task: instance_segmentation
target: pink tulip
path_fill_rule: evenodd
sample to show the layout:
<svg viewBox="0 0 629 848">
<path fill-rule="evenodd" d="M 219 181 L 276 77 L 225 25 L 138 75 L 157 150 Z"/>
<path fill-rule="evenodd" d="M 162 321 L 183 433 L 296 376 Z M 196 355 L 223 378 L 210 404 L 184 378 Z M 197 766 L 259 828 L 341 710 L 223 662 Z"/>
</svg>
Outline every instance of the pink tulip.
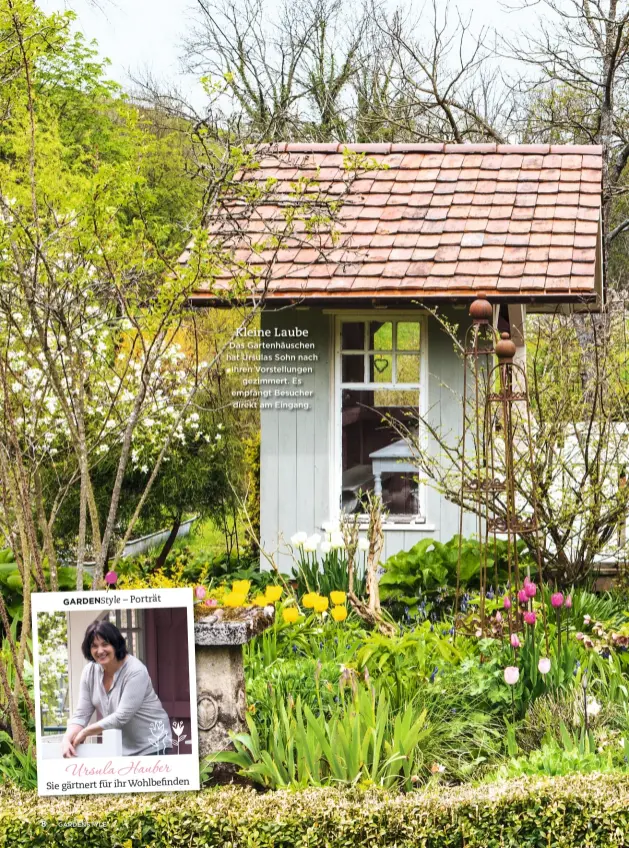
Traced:
<svg viewBox="0 0 629 848">
<path fill-rule="evenodd" d="M 503 599 L 503 607 L 506 611 L 510 609 L 512 605 L 509 596 L 505 595 Z"/>
<path fill-rule="evenodd" d="M 503 619 L 502 616 L 502 614 L 498 611 L 496 614 L 495 619 L 497 623 L 501 623 Z"/>
<path fill-rule="evenodd" d="M 584 625 L 587 626 L 591 623 L 591 619 L 590 615 L 586 614 L 584 617 Z"/>
<path fill-rule="evenodd" d="M 197 599 L 201 600 L 206 597 L 207 592 L 205 587 L 200 585 L 195 588 L 195 595 Z"/>
<path fill-rule="evenodd" d="M 515 633 L 511 635 L 510 641 L 513 648 L 519 648 L 521 643 L 517 635 Z"/>
<path fill-rule="evenodd" d="M 518 593 L 518 601 L 523 604 L 526 604 L 528 600 L 528 596 L 526 590 L 524 589 L 520 589 Z"/>
<path fill-rule="evenodd" d="M 217 606 L 217 601 L 214 599 L 208 599 L 205 601 L 205 605 L 209 607 L 213 607 Z"/>
<path fill-rule="evenodd" d="M 529 582 L 525 584 L 524 590 L 527 596 L 527 598 L 531 598 L 535 597 L 537 590 L 536 584 L 532 582 Z"/>
<path fill-rule="evenodd" d="M 118 577 L 117 573 L 114 571 L 109 571 L 105 576 L 105 582 L 110 585 L 114 585 L 117 583 Z"/>
<path fill-rule="evenodd" d="M 551 604 L 554 608 L 558 609 L 562 606 L 564 601 L 564 595 L 560 592 L 556 592 L 551 597 Z"/>
<path fill-rule="evenodd" d="M 536 613 L 531 611 L 525 612 L 523 617 L 526 624 L 534 626 L 536 623 Z"/>
<path fill-rule="evenodd" d="M 581 632 L 577 632 L 575 638 L 579 641 L 583 641 L 584 639 L 584 634 Z"/>
<path fill-rule="evenodd" d="M 565 599 L 564 604 L 565 608 L 571 609 L 572 605 L 572 599 L 570 595 L 568 595 Z"/>
<path fill-rule="evenodd" d="M 549 658 L 545 658 L 541 657 L 539 661 L 538 666 L 538 671 L 543 675 L 547 674 L 550 670 L 551 666 L 551 661 Z"/>
<path fill-rule="evenodd" d="M 514 685 L 518 682 L 519 678 L 519 668 L 511 666 L 504 669 L 504 678 L 505 682 L 509 685 Z"/>
</svg>

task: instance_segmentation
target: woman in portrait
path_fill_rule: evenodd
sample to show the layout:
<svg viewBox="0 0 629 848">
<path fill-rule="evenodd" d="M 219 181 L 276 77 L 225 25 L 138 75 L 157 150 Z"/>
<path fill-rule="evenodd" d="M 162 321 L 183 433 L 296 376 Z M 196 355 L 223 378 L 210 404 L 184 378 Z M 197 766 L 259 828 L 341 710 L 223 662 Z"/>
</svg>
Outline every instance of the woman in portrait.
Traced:
<svg viewBox="0 0 629 848">
<path fill-rule="evenodd" d="M 127 652 L 125 640 L 119 629 L 107 620 L 96 620 L 87 627 L 82 645 L 82 653 L 89 662 L 82 671 L 78 704 L 69 722 L 62 744 L 63 757 L 76 757 L 76 747 L 90 736 L 97 735 L 108 729 L 120 729 L 122 733 L 122 756 L 139 756 L 162 753 L 172 745 L 169 718 L 153 688 L 147 668 L 141 661 Z M 88 724 L 95 709 L 103 716 L 93 724 Z"/>
</svg>

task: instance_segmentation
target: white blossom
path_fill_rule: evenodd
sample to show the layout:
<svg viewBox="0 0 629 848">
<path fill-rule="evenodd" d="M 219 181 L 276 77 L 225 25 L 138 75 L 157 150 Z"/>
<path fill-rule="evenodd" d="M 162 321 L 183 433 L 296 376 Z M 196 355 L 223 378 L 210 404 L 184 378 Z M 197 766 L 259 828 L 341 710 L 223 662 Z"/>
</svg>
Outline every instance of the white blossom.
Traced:
<svg viewBox="0 0 629 848">
<path fill-rule="evenodd" d="M 296 533 L 291 537 L 290 541 L 293 546 L 298 547 L 303 547 L 306 542 L 308 538 L 307 533 L 301 531 Z"/>
<path fill-rule="evenodd" d="M 304 551 L 308 552 L 312 552 L 316 551 L 321 538 L 318 534 L 313 534 L 307 538 L 303 545 Z"/>
<path fill-rule="evenodd" d="M 330 543 L 332 549 L 343 549 L 345 546 L 343 535 L 340 531 L 336 531 L 330 534 Z"/>
</svg>

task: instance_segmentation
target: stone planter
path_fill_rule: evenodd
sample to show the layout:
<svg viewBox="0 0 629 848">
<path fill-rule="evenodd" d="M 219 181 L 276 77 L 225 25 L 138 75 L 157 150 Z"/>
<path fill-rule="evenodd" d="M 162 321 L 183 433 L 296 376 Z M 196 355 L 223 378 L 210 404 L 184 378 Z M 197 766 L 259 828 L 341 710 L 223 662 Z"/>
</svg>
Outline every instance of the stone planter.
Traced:
<svg viewBox="0 0 629 848">
<path fill-rule="evenodd" d="M 239 618 L 227 618 L 223 609 L 195 622 L 195 644 L 199 741 L 199 754 L 203 757 L 232 747 L 229 732 L 239 732 L 247 729 L 245 720 L 246 700 L 242 650 L 241 646 L 273 624 L 275 611 L 272 606 L 239 611 Z M 230 771 L 221 765 L 220 771 Z"/>
</svg>

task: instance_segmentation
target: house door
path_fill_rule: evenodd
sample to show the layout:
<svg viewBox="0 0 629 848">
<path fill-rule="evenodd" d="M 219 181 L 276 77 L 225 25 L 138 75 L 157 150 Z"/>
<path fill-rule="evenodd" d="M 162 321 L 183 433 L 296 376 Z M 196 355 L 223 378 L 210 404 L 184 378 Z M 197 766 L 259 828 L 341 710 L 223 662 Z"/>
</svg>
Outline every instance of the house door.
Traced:
<svg viewBox="0 0 629 848">
<path fill-rule="evenodd" d="M 187 612 L 185 608 L 147 610 L 144 611 L 144 633 L 145 661 L 155 690 L 170 719 L 171 725 L 183 723 L 184 727 L 180 735 L 179 753 L 190 753 L 191 728 L 190 723 L 191 712 L 189 678 Z M 177 751 L 177 733 L 173 728 L 173 742 Z"/>
</svg>

